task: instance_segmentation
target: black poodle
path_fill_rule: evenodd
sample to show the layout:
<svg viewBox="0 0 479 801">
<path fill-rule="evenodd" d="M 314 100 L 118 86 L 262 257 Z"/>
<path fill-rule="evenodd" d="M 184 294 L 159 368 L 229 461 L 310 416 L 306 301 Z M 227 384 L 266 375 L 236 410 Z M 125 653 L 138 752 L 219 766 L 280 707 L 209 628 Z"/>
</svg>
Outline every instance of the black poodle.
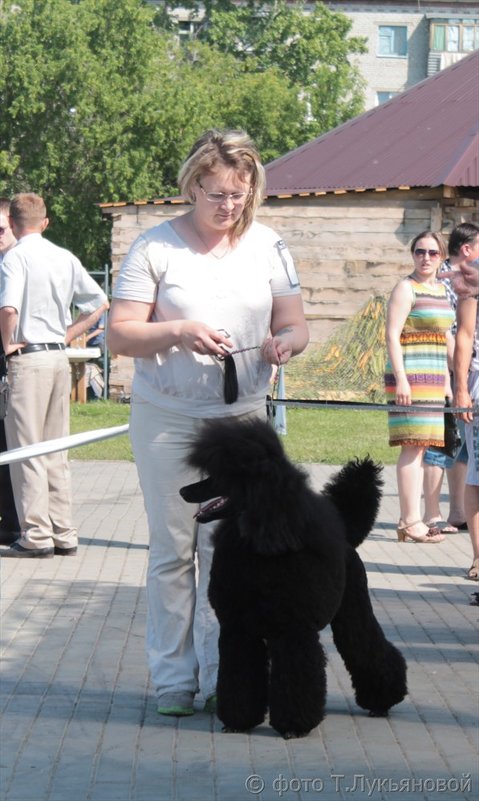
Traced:
<svg viewBox="0 0 479 801">
<path fill-rule="evenodd" d="M 326 692 L 325 655 L 317 633 L 330 623 L 335 643 L 351 676 L 357 703 L 373 716 L 386 716 L 390 707 L 402 701 L 407 692 L 405 660 L 400 652 L 386 639 L 371 606 L 363 563 L 355 550 L 371 530 L 378 511 L 381 494 L 381 468 L 368 458 L 349 462 L 318 495 L 310 488 L 306 474 L 288 460 L 278 437 L 269 423 L 253 419 L 240 421 L 231 418 L 206 422 L 191 448 L 188 463 L 209 477 L 180 489 L 183 499 L 196 504 L 215 499 L 196 514 L 198 522 L 221 520 L 213 537 L 215 546 L 208 595 L 220 623 L 217 714 L 227 731 L 245 731 L 262 723 L 269 707 L 270 724 L 285 738 L 304 736 L 323 720 Z"/>
</svg>

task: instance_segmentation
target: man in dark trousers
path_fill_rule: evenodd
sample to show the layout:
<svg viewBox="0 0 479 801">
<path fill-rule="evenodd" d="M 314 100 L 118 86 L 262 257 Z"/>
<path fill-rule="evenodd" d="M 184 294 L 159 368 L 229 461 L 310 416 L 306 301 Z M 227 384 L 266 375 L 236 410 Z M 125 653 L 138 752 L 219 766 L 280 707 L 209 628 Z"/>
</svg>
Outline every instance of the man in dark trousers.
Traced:
<svg viewBox="0 0 479 801">
<path fill-rule="evenodd" d="M 20 526 L 16 512 L 9 467 L 8 465 L 0 465 L 0 545 L 11 545 L 20 535 Z M 7 198 L 0 197 L 0 269 L 5 255 L 16 243 L 16 239 L 11 229 L 8 218 L 10 203 Z M 0 419 L 0 452 L 7 450 L 4 419 Z M 1 337 L 0 338 L 0 381 L 6 374 L 6 364 Z"/>
</svg>

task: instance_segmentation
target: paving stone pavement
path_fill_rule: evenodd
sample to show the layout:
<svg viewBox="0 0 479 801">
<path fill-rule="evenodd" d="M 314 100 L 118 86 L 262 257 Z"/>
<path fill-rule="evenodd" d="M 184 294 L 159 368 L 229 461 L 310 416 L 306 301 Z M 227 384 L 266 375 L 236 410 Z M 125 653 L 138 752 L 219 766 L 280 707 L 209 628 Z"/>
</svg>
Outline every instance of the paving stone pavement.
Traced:
<svg viewBox="0 0 479 801">
<path fill-rule="evenodd" d="M 2 576 L 1 785 L 1 801 L 216 801 L 342 799 L 409 799 L 425 801 L 477 798 L 477 723 L 478 719 L 477 608 L 470 605 L 471 595 L 479 586 L 463 578 L 471 559 L 468 533 L 449 535 L 441 545 L 399 544 L 394 537 L 398 511 L 394 467 L 386 467 L 384 495 L 376 527 L 360 551 L 366 566 L 375 611 L 387 635 L 403 652 L 408 662 L 409 696 L 384 719 L 371 719 L 355 704 L 349 677 L 332 644 L 329 628 L 321 635 L 329 654 L 327 717 L 306 739 L 284 741 L 266 724 L 247 734 L 223 734 L 218 719 L 199 710 L 192 718 L 159 718 L 145 667 L 144 644 L 147 527 L 134 464 L 123 462 L 77 462 L 72 462 L 76 518 L 81 536 L 78 557 L 36 561 L 0 560 Z M 319 488 L 336 468 L 315 464 L 309 468 L 314 485 Z"/>
</svg>

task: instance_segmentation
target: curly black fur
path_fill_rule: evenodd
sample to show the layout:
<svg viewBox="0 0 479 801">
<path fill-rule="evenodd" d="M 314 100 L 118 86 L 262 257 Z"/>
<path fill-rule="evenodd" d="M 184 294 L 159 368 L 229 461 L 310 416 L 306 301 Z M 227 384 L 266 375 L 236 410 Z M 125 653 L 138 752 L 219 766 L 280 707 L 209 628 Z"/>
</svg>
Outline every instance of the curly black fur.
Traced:
<svg viewBox="0 0 479 801">
<path fill-rule="evenodd" d="M 355 550 L 373 527 L 381 497 L 381 468 L 369 458 L 349 462 L 318 494 L 311 489 L 305 472 L 290 462 L 274 429 L 263 421 L 227 419 L 205 423 L 190 451 L 188 462 L 208 477 L 202 481 L 182 488 L 181 495 L 186 501 L 200 503 L 220 496 L 223 500 L 198 512 L 198 522 L 220 519 L 214 538 L 215 547 L 208 594 L 220 624 L 217 715 L 229 731 L 245 731 L 263 722 L 269 707 L 270 724 L 286 738 L 304 736 L 323 719 L 326 694 L 325 655 L 317 632 L 331 623 L 334 641 L 350 673 L 358 704 L 376 716 L 383 716 L 406 695 L 406 664 L 401 654 L 385 637 L 371 607 L 364 566 Z"/>
</svg>

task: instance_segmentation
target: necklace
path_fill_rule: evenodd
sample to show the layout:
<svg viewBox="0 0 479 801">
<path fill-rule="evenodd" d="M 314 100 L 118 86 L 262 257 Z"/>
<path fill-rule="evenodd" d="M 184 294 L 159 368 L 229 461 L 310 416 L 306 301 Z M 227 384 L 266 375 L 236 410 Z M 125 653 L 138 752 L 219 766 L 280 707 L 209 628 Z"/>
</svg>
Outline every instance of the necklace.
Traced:
<svg viewBox="0 0 479 801">
<path fill-rule="evenodd" d="M 206 242 L 201 235 L 194 221 L 193 217 L 190 217 L 191 226 L 195 234 L 207 251 L 207 254 L 203 255 L 211 255 L 218 260 L 222 259 L 230 252 L 231 248 L 229 241 L 225 248 L 224 247 L 220 253 L 215 253 L 215 249 L 221 244 L 221 242 L 216 245 L 212 248 Z"/>
</svg>

